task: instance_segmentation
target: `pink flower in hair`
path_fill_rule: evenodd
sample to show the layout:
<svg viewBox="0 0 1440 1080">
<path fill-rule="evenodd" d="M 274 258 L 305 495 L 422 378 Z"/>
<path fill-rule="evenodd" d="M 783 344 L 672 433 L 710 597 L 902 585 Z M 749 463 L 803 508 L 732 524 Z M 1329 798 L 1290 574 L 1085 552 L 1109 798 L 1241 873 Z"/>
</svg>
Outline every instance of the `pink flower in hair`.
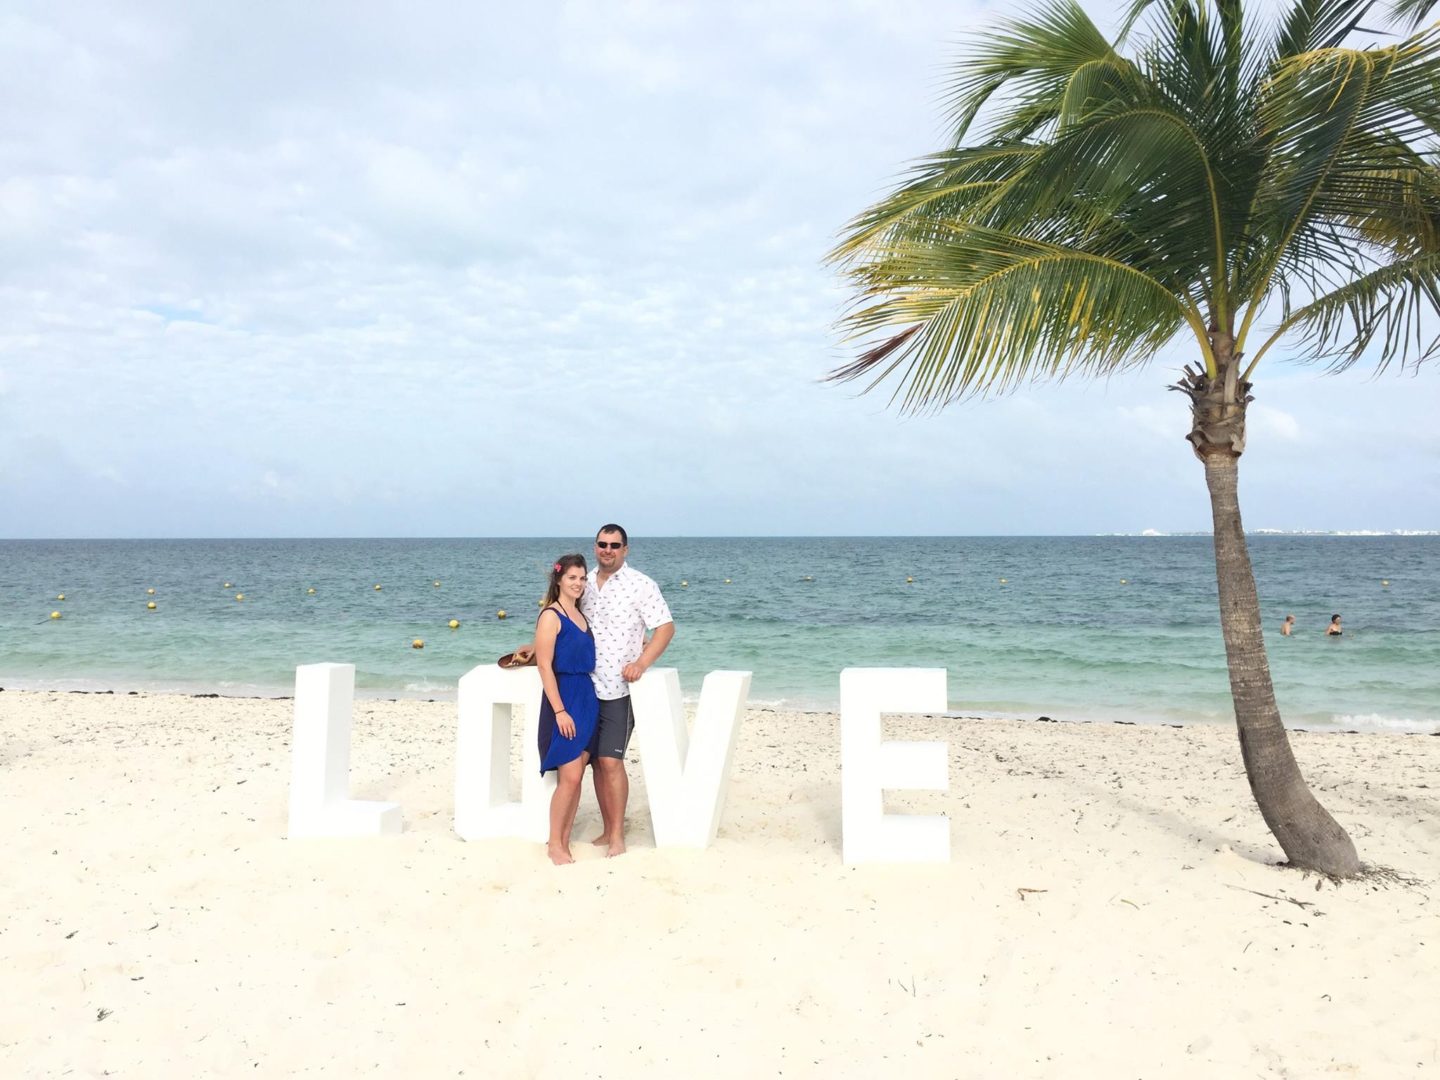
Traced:
<svg viewBox="0 0 1440 1080">
<path fill-rule="evenodd" d="M 553 571 L 557 574 L 562 572 L 562 565 L 558 562 L 556 562 L 553 567 Z"/>
</svg>

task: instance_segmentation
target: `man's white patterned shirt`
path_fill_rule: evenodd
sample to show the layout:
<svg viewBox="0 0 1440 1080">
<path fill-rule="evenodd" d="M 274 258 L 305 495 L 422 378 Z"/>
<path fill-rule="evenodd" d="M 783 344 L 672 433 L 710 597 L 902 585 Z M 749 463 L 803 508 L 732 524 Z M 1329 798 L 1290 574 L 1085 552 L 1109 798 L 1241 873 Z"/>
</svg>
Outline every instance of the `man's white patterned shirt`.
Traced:
<svg viewBox="0 0 1440 1080">
<path fill-rule="evenodd" d="M 586 589 L 580 600 L 580 606 L 594 633 L 596 648 L 596 667 L 592 676 L 597 695 L 601 700 L 611 700 L 627 696 L 630 689 L 622 674 L 623 668 L 639 658 L 644 647 L 645 633 L 674 620 L 657 584 L 651 578 L 623 563 L 621 568 L 609 576 L 603 588 L 597 586 L 598 567 L 589 571 Z"/>
</svg>

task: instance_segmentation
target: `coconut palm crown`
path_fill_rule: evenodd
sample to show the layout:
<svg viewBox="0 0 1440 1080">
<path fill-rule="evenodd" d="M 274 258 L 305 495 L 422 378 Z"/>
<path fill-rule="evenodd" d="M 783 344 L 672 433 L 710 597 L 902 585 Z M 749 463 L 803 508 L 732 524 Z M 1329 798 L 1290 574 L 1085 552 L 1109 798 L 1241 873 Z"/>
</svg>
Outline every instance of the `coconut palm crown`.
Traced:
<svg viewBox="0 0 1440 1080">
<path fill-rule="evenodd" d="M 920 161 L 897 190 L 851 222 L 831 258 L 845 269 L 857 300 L 842 324 L 859 355 L 831 378 L 894 384 L 894 400 L 905 410 L 929 409 L 1051 378 L 1106 375 L 1147 363 L 1174 340 L 1194 343 L 1194 358 L 1173 387 L 1190 398 L 1193 424 L 1187 436 L 1204 467 L 1212 505 L 1222 627 L 1242 753 L 1256 803 L 1292 865 L 1350 877 L 1362 866 L 1349 837 L 1312 796 L 1296 766 L 1275 701 L 1237 495 L 1246 414 L 1257 367 L 1285 339 L 1288 359 L 1413 368 L 1440 348 L 1440 174 L 1435 157 L 1440 98 L 1440 34 L 1433 28 L 1357 45 L 1370 4 L 1346 0 L 1300 0 L 1269 25 L 1248 26 L 1239 0 L 1139 0 L 1117 42 L 1108 40 L 1073 0 L 1050 1 L 984 35 L 956 69 L 946 99 L 954 126 L 953 146 Z M 1423 17 L 1429 4 L 1408 0 L 1408 16 Z"/>
</svg>

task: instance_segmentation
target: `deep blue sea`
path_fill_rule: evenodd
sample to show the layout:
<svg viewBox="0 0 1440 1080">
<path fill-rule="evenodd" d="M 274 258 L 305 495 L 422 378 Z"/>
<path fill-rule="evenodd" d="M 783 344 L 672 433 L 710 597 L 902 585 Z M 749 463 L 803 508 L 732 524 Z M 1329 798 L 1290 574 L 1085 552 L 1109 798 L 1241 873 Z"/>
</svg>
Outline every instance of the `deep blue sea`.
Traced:
<svg viewBox="0 0 1440 1080">
<path fill-rule="evenodd" d="M 895 538 L 634 538 L 629 562 L 659 581 L 675 616 L 678 634 L 663 664 L 679 668 L 685 695 L 694 697 L 706 671 L 738 668 L 753 671 L 751 703 L 803 708 L 834 708 L 844 666 L 946 667 L 951 708 L 965 714 L 1169 722 L 1232 721 L 1218 620 L 1211 539 L 1196 537 Z M 295 665 L 323 661 L 354 662 L 361 695 L 448 698 L 464 671 L 528 641 L 547 567 L 559 553 L 591 552 L 589 536 L 565 539 L 0 541 L 0 687 L 290 694 Z M 1440 731 L 1440 537 L 1301 537 L 1256 535 L 1250 541 L 1264 612 L 1267 643 L 1282 713 L 1291 726 Z M 1344 614 L 1345 637 L 1327 640 L 1323 628 L 1335 611 Z M 1277 628 L 1286 612 L 1298 618 L 1295 636 L 1282 638 Z"/>
</svg>

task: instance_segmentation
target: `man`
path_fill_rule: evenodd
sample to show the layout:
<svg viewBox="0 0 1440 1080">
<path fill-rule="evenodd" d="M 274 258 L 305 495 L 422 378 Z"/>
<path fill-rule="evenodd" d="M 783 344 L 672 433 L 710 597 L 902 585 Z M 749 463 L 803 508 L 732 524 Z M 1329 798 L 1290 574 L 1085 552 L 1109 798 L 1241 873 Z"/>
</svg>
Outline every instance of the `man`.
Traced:
<svg viewBox="0 0 1440 1080">
<path fill-rule="evenodd" d="M 627 565 L 628 535 L 623 527 L 614 523 L 601 526 L 595 540 L 596 566 L 590 570 L 580 607 L 594 634 L 596 645 L 596 667 L 592 676 L 600 705 L 599 720 L 590 748 L 594 788 L 602 815 L 603 833 L 592 842 L 606 846 L 609 857 L 625 853 L 624 821 L 629 789 L 624 759 L 635 723 L 628 685 L 641 677 L 663 653 L 674 637 L 674 621 L 658 586 L 652 579 Z M 524 658 L 534 647 L 516 651 Z"/>
</svg>

